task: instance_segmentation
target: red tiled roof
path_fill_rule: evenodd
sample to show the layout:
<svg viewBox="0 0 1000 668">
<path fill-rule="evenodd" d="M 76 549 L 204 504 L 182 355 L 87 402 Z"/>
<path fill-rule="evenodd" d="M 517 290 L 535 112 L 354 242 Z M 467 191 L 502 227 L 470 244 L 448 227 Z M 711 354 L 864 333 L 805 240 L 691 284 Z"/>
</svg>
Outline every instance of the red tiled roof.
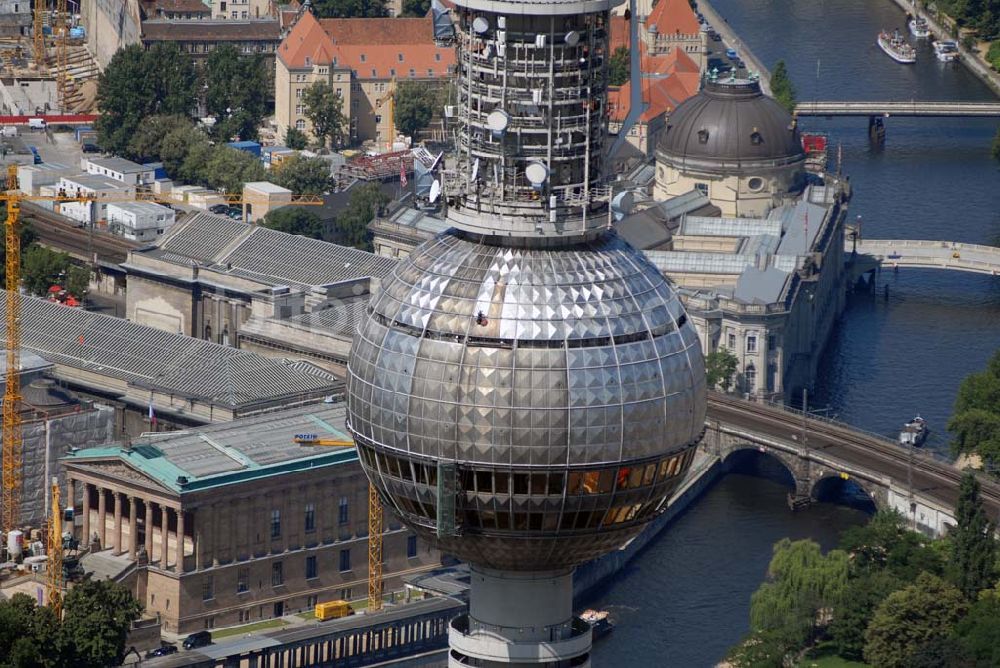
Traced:
<svg viewBox="0 0 1000 668">
<path fill-rule="evenodd" d="M 415 78 L 439 77 L 447 75 L 449 66 L 455 62 L 454 50 L 450 47 L 438 47 L 433 40 L 433 25 L 430 17 L 414 18 L 396 18 L 317 19 L 308 11 L 300 19 L 279 47 L 278 56 L 288 68 L 303 68 L 313 64 L 334 64 L 354 70 L 360 79 L 400 77 L 409 78 L 411 69 Z"/>
<path fill-rule="evenodd" d="M 610 48 L 612 54 L 620 47 L 629 45 L 629 23 L 622 14 L 617 16 L 612 16 L 610 20 Z"/>
<path fill-rule="evenodd" d="M 189 42 L 246 41 L 278 42 L 280 35 L 280 28 L 276 19 L 232 20 L 184 20 L 172 21 L 159 19 L 142 22 L 142 38 L 144 42 L 169 41 Z"/>
<path fill-rule="evenodd" d="M 662 35 L 667 34 L 675 34 L 692 35 L 700 33 L 700 26 L 694 11 L 687 0 L 659 0 L 647 20 L 647 26 L 656 26 L 658 33 Z"/>
</svg>

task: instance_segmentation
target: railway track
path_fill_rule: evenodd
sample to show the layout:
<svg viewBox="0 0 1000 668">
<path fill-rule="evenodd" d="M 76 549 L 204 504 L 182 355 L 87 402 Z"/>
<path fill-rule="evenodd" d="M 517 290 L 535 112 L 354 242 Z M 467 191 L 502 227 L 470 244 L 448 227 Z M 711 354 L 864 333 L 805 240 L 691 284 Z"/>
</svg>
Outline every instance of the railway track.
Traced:
<svg viewBox="0 0 1000 668">
<path fill-rule="evenodd" d="M 67 219 L 60 215 L 28 202 L 22 202 L 22 218 L 30 221 L 40 241 L 44 245 L 67 252 L 81 260 L 91 261 L 95 252 L 98 260 L 113 264 L 118 264 L 125 261 L 129 250 L 140 247 L 139 244 L 105 232 L 78 227 Z"/>
<path fill-rule="evenodd" d="M 859 433 L 847 426 L 835 422 L 808 417 L 806 421 L 813 450 L 827 452 L 837 459 L 899 480 L 905 480 L 909 453 L 890 439 Z M 730 419 L 750 416 L 750 427 L 780 439 L 787 440 L 790 434 L 797 434 L 802 426 L 802 415 L 786 409 L 742 400 L 711 392 L 709 398 L 709 420 L 724 419 L 726 413 Z M 921 454 L 913 457 L 912 468 L 915 484 L 919 476 L 928 484 L 931 478 L 947 486 L 947 492 L 933 485 L 924 485 L 925 492 L 946 503 L 954 503 L 963 472 L 951 465 Z M 1000 485 L 980 475 L 983 499 L 996 511 L 1000 511 Z M 870 465 L 873 458 L 889 465 L 884 468 Z"/>
</svg>

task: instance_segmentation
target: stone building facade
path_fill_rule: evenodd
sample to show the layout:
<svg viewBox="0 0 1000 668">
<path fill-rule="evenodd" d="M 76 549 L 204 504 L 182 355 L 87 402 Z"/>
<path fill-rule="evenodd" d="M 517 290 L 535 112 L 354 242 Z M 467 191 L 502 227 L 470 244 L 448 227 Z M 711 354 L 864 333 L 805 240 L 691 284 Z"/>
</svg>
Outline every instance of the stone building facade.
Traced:
<svg viewBox="0 0 1000 668">
<path fill-rule="evenodd" d="M 312 608 L 318 602 L 339 599 L 357 600 L 367 597 L 367 483 L 352 448 L 303 447 L 291 442 L 296 432 L 329 431 L 336 438 L 345 434 L 343 405 L 295 409 L 279 414 L 137 440 L 129 445 L 81 451 L 63 459 L 69 498 L 75 499 L 76 532 L 94 550 L 125 556 L 136 563 L 135 593 L 150 614 L 159 615 L 165 631 L 180 634 L 272 618 Z M 401 589 L 400 576 L 441 565 L 438 555 L 387 515 L 384 542 L 386 592 Z"/>
</svg>

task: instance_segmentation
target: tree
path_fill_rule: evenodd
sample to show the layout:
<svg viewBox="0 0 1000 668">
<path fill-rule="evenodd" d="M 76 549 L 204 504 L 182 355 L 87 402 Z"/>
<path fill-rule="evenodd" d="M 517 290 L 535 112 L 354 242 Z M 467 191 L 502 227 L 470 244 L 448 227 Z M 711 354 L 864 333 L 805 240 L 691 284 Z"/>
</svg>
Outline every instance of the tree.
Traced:
<svg viewBox="0 0 1000 668">
<path fill-rule="evenodd" d="M 109 580 L 90 580 L 79 584 L 69 590 L 64 601 L 64 615 L 61 631 L 68 646 L 72 647 L 76 660 L 71 665 L 90 668 L 118 665 L 123 661 L 127 633 L 132 624 L 141 615 L 142 607 L 125 586 Z"/>
<path fill-rule="evenodd" d="M 38 245 L 29 247 L 23 257 L 22 280 L 23 286 L 28 292 L 37 296 L 45 296 L 51 286 L 61 284 L 65 279 L 70 266 L 70 258 L 67 254 L 51 250 Z"/>
<path fill-rule="evenodd" d="M 317 0 L 313 5 L 315 14 L 319 18 L 352 18 L 375 17 L 385 17 L 389 15 L 385 0 Z"/>
<path fill-rule="evenodd" d="M 951 637 L 936 638 L 915 648 L 910 654 L 908 668 L 976 668 L 976 662 L 962 646 L 958 639 Z"/>
<path fill-rule="evenodd" d="M 716 350 L 708 354 L 705 359 L 707 385 L 711 388 L 719 387 L 725 392 L 729 392 L 738 366 L 738 358 L 729 350 L 721 346 Z"/>
<path fill-rule="evenodd" d="M 839 547 L 852 556 L 852 572 L 858 574 L 884 571 L 905 582 L 912 582 L 922 571 L 942 575 L 944 568 L 940 554 L 931 541 L 921 534 L 907 529 L 905 519 L 896 511 L 880 511 L 865 525 L 851 527 L 842 533 Z"/>
<path fill-rule="evenodd" d="M 307 158 L 297 155 L 284 160 L 278 167 L 271 170 L 271 180 L 275 183 L 290 190 L 295 194 L 312 195 L 320 195 L 329 190 L 331 186 L 330 164 L 321 158 Z"/>
<path fill-rule="evenodd" d="M 867 662 L 880 668 L 908 668 L 913 651 L 934 640 L 947 637 L 968 607 L 960 591 L 940 578 L 928 573 L 922 573 L 913 584 L 889 595 L 878 607 L 865 633 L 866 641 L 864 655 Z"/>
<path fill-rule="evenodd" d="M 161 149 L 165 137 L 175 131 L 193 129 L 193 124 L 190 118 L 183 115 L 155 115 L 147 118 L 139 126 L 129 141 L 125 154 L 128 158 L 138 161 L 156 161 L 161 159 Z"/>
<path fill-rule="evenodd" d="M 774 97 L 789 113 L 793 113 L 796 103 L 796 94 L 795 89 L 791 81 L 785 64 L 783 60 L 779 60 L 775 65 L 770 81 L 771 90 Z"/>
<path fill-rule="evenodd" d="M 204 67 L 205 90 L 205 102 L 208 113 L 217 119 L 212 134 L 220 141 L 231 141 L 235 136 L 242 140 L 255 140 L 258 135 L 258 129 L 263 119 L 273 108 L 270 91 L 274 91 L 263 58 L 260 54 L 243 55 L 232 45 L 222 45 L 211 52 Z"/>
<path fill-rule="evenodd" d="M 889 572 L 880 571 L 872 573 L 863 573 L 849 581 L 841 604 L 836 610 L 828 631 L 838 655 L 846 659 L 858 661 L 863 659 L 864 641 L 864 633 L 877 607 L 889 594 L 902 588 L 905 583 Z"/>
<path fill-rule="evenodd" d="M 286 206 L 269 212 L 265 217 L 262 225 L 275 230 L 321 240 L 325 238 L 323 224 L 317 215 L 301 207 L 291 206 Z"/>
<path fill-rule="evenodd" d="M 225 146 L 217 146 L 212 150 L 205 167 L 205 180 L 208 186 L 225 193 L 241 194 L 244 183 L 267 180 L 267 172 L 255 154 Z"/>
<path fill-rule="evenodd" d="M 37 239 L 37 235 L 28 220 L 22 216 L 18 218 L 16 226 L 20 241 L 19 245 L 22 257 L 22 261 L 27 248 Z M 0 244 L 0 267 L 4 266 L 6 261 L 6 244 Z M 6 207 L 0 206 L 0 223 L 5 223 L 7 216 Z M 2 228 L 5 234 L 5 228 Z"/>
<path fill-rule="evenodd" d="M 0 664 L 6 668 L 57 668 L 66 664 L 61 655 L 61 644 L 58 637 L 58 620 L 49 608 L 37 606 L 32 598 L 22 593 L 16 593 L 9 599 L 0 599 Z"/>
<path fill-rule="evenodd" d="M 1000 458 L 1000 350 L 990 358 L 984 371 L 972 374 L 965 378 L 961 384 L 956 398 L 952 417 L 947 426 L 948 430 L 956 436 L 951 445 L 953 454 L 970 453 L 977 453 L 989 462 Z"/>
<path fill-rule="evenodd" d="M 998 127 L 997 131 L 992 143 L 991 154 L 994 159 L 1000 161 L 1000 127 Z M 997 44 L 1000 44 L 1000 40 L 998 40 Z"/>
<path fill-rule="evenodd" d="M 407 17 L 422 17 L 426 15 L 430 8 L 431 3 L 430 0 L 403 0 L 402 5 L 402 16 Z"/>
<path fill-rule="evenodd" d="M 78 299 L 82 300 L 89 291 L 89 287 L 92 271 L 87 267 L 71 264 L 66 271 L 65 283 L 64 287 L 69 293 Z"/>
<path fill-rule="evenodd" d="M 980 591 L 995 585 L 996 549 L 996 542 L 993 536 L 995 527 L 988 520 L 980 494 L 980 485 L 974 474 L 968 471 L 962 478 L 959 497 L 956 508 L 956 525 L 950 533 L 952 548 L 951 567 L 954 573 L 954 582 L 967 599 L 974 600 Z"/>
<path fill-rule="evenodd" d="M 776 631 L 756 631 L 747 636 L 726 656 L 726 662 L 735 668 L 783 668 L 787 655 L 797 649 L 796 641 Z"/>
<path fill-rule="evenodd" d="M 305 114 L 312 124 L 314 135 L 321 145 L 326 146 L 327 138 L 336 146 L 343 143 L 348 122 L 343 112 L 343 101 L 339 92 L 318 81 L 304 91 L 303 100 L 305 108 Z"/>
<path fill-rule="evenodd" d="M 96 124 L 99 144 L 107 151 L 119 154 L 126 152 L 130 141 L 147 117 L 154 115 L 186 115 L 193 109 L 196 98 L 196 76 L 190 60 L 174 43 L 158 43 L 146 52 L 141 45 L 131 45 L 118 51 L 98 79 L 97 102 L 101 115 Z"/>
<path fill-rule="evenodd" d="M 165 135 L 160 143 L 160 158 L 164 164 L 164 169 L 171 178 L 183 181 L 201 181 L 204 173 L 204 165 L 207 161 L 211 147 L 207 134 L 192 126 L 176 128 Z M 192 163 L 187 162 L 194 156 Z"/>
<path fill-rule="evenodd" d="M 393 94 L 395 129 L 404 135 L 413 137 L 430 123 L 435 108 L 439 102 L 439 89 L 421 82 L 405 81 L 398 84 Z"/>
<path fill-rule="evenodd" d="M 630 73 L 631 57 L 630 50 L 625 46 L 619 46 L 614 51 L 609 61 L 609 83 L 614 86 L 620 86 L 630 80 Z"/>
<path fill-rule="evenodd" d="M 293 127 L 289 127 L 286 132 L 285 137 L 285 145 L 289 148 L 297 150 L 305 149 L 308 145 L 308 136 L 303 132 Z"/>
<path fill-rule="evenodd" d="M 1000 596 L 996 590 L 990 590 L 973 604 L 965 618 L 956 626 L 955 634 L 967 655 L 983 666 L 1000 666 Z"/>
<path fill-rule="evenodd" d="M 341 243 L 365 250 L 370 250 L 371 244 L 367 226 L 374 218 L 380 208 L 386 204 L 390 199 L 380 188 L 380 184 L 376 182 L 368 182 L 352 189 L 349 201 L 345 211 L 336 219 L 335 230 Z"/>
</svg>

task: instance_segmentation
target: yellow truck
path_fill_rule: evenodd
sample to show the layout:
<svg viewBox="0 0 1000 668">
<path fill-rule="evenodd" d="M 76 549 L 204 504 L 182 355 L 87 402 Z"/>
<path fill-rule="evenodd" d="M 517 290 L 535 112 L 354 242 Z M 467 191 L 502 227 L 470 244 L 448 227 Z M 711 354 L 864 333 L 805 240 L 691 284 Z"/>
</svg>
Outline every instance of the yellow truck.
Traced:
<svg viewBox="0 0 1000 668">
<path fill-rule="evenodd" d="M 354 611 L 349 603 L 343 600 L 335 600 L 333 601 L 324 602 L 316 604 L 314 613 L 317 620 L 323 621 L 335 619 L 354 614 Z"/>
</svg>

